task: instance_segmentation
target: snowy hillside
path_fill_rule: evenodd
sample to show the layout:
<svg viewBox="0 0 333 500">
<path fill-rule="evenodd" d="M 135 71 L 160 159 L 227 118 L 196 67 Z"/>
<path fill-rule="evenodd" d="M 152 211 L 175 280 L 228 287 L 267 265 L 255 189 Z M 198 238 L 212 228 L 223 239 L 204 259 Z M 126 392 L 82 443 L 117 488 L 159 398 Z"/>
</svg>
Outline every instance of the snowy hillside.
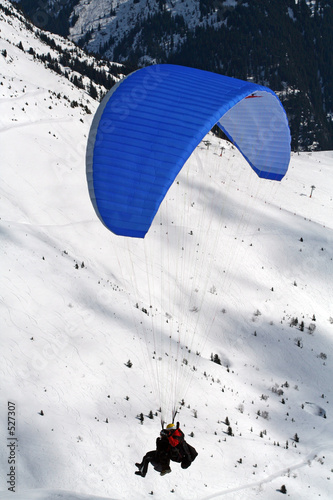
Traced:
<svg viewBox="0 0 333 500">
<path fill-rule="evenodd" d="M 126 241 L 109 233 L 96 217 L 89 198 L 85 175 L 85 150 L 90 124 L 98 104 L 85 92 L 17 46 L 20 39 L 37 52 L 44 49 L 32 32 L 3 12 L 0 16 L 1 279 L 0 448 L 0 500 L 15 498 L 20 500 L 161 499 L 280 499 L 283 484 L 291 499 L 333 498 L 333 436 L 332 432 L 333 254 L 333 152 L 293 155 L 287 177 L 280 183 L 260 182 L 233 146 L 209 134 L 197 148 L 169 193 L 146 242 Z M 153 447 L 160 428 L 160 398 L 167 392 L 175 365 L 188 384 L 180 398 L 179 420 L 188 440 L 200 453 L 189 470 L 172 463 L 172 474 L 162 477 L 151 468 L 145 479 L 134 475 L 134 463 Z M 177 239 L 183 206 L 187 233 L 184 250 Z M 161 328 L 180 331 L 187 325 L 178 342 L 170 341 Z M 219 357 L 221 364 L 211 362 L 211 354 Z M 185 251 L 184 266 L 176 266 Z M 167 233 L 168 246 L 159 245 Z M 186 303 L 194 282 L 195 292 Z"/>
<path fill-rule="evenodd" d="M 186 2 L 179 0 L 160 2 L 145 0 L 89 0 L 75 0 L 69 3 L 47 0 L 36 6 L 31 2 L 23 2 L 30 12 L 33 12 L 32 17 L 34 22 L 41 27 L 48 25 L 51 19 L 56 18 L 65 6 L 68 12 L 70 31 L 70 38 L 76 42 L 84 40 L 89 51 L 97 53 L 106 46 L 106 56 L 113 60 L 113 50 L 115 45 L 123 40 L 124 36 L 139 23 L 143 23 L 156 14 L 162 11 L 169 13 L 173 16 L 181 16 L 190 28 L 207 23 L 218 27 L 222 24 L 218 17 L 218 13 L 232 8 L 237 4 L 237 0 L 225 0 L 213 9 L 208 9 L 203 16 L 200 10 L 200 0 L 190 0 Z M 175 35 L 174 42 L 176 46 L 184 39 L 185 31 L 182 36 Z"/>
<path fill-rule="evenodd" d="M 88 55 L 73 43 L 57 35 L 46 32 L 37 28 L 15 9 L 8 0 L 0 0 L 0 15 L 2 19 L 2 30 L 1 37 L 3 41 L 2 54 L 6 59 L 7 55 L 6 44 L 15 45 L 23 51 L 28 53 L 31 59 L 37 60 L 60 75 L 64 76 L 78 88 L 87 90 L 92 97 L 102 97 L 111 86 L 129 71 L 123 65 L 102 60 L 98 61 L 93 57 Z M 6 62 L 11 63 L 10 55 Z"/>
<path fill-rule="evenodd" d="M 272 0 L 266 3 L 259 0 L 162 0 L 158 1 L 142 0 L 45 0 L 38 2 L 31 0 L 11 0 L 20 6 L 27 17 L 42 29 L 67 37 L 89 52 L 129 65 L 133 69 L 155 63 L 168 63 L 194 67 L 263 84 L 279 92 L 290 123 L 293 151 L 332 150 L 332 106 L 333 84 L 330 69 L 333 65 L 333 44 L 332 37 L 333 13 L 330 2 L 323 0 Z"/>
</svg>

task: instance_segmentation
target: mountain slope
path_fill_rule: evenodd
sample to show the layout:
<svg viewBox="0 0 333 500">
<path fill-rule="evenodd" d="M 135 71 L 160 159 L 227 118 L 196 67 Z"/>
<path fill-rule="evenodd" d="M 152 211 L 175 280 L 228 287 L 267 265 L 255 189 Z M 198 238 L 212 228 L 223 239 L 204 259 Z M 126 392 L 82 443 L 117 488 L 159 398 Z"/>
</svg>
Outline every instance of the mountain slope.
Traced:
<svg viewBox="0 0 333 500">
<path fill-rule="evenodd" d="M 233 146 L 210 134 L 198 146 L 168 196 L 161 218 L 163 224 L 170 215 L 170 266 L 165 268 L 164 285 L 170 284 L 171 303 L 161 302 L 160 274 L 148 275 L 138 242 L 128 243 L 113 236 L 97 220 L 89 199 L 85 177 L 85 147 L 92 116 L 98 105 L 89 94 L 18 46 L 19 42 L 41 54 L 46 47 L 19 18 L 2 10 L 0 15 L 1 43 L 0 63 L 1 219 L 1 389 L 0 434 L 2 444 L 14 438 L 8 434 L 8 411 L 14 404 L 17 442 L 14 485 L 17 498 L 27 500 L 107 498 L 139 499 L 148 497 L 192 499 L 219 498 L 237 499 L 280 498 L 282 483 L 294 498 L 331 498 L 333 461 L 331 428 L 332 374 L 332 210 L 332 152 L 293 155 L 287 177 L 281 184 L 259 183 Z M 189 360 L 183 367 L 191 382 L 178 416 L 187 438 L 200 454 L 188 471 L 173 463 L 171 474 L 162 478 L 151 468 L 145 480 L 134 475 L 134 463 L 153 446 L 160 429 L 158 393 L 154 392 L 154 370 L 159 361 L 154 358 L 152 319 L 144 310 L 180 325 L 184 311 L 173 299 L 179 292 L 179 277 L 174 271 L 179 249 L 175 238 L 180 202 L 186 192 L 190 199 L 188 227 L 200 248 L 205 248 L 205 258 L 196 269 L 199 291 L 204 288 L 215 306 L 215 319 L 205 333 L 200 325 L 191 352 L 181 343 L 183 356 Z M 0 446 L 0 499 L 12 498 L 13 492 L 8 490 L 9 448 Z M 196 309 L 186 312 L 189 330 L 198 319 L 203 326 L 212 309 Z M 158 235 L 161 228 L 159 221 L 153 226 L 151 258 L 158 260 Z M 190 287 L 192 269 L 185 266 L 183 287 Z M 173 349 L 166 338 L 160 337 L 161 349 Z M 221 240 L 214 242 L 213 228 L 221 228 Z M 201 209 L 203 201 L 213 207 L 212 215 Z M 168 390 L 168 376 L 160 381 L 163 389 Z M 222 364 L 211 362 L 211 354 L 217 354 Z M 233 435 L 228 436 L 227 416 Z M 144 414 L 143 425 L 136 416 Z M 68 43 L 57 37 L 57 44 Z M 197 355 L 196 340 L 201 347 Z"/>
<path fill-rule="evenodd" d="M 19 3 L 27 14 L 42 27 L 68 36 L 87 50 L 119 62 L 126 62 L 132 66 L 142 66 L 156 62 L 181 64 L 217 72 L 242 79 L 252 79 L 257 83 L 266 85 L 278 92 L 287 111 L 291 127 L 293 151 L 333 149 L 333 130 L 332 126 L 333 102 L 333 82 L 331 68 L 333 64 L 333 40 L 332 36 L 333 12 L 332 5 L 325 0 L 312 1 L 276 0 L 265 2 L 254 0 L 250 3 L 244 0 L 191 0 L 184 2 L 180 0 L 153 2 L 146 0 L 126 0 L 111 3 L 107 0 L 56 2 L 49 0 L 40 5 L 30 0 L 24 0 Z"/>
<path fill-rule="evenodd" d="M 11 44 L 15 45 L 23 51 L 28 53 L 34 59 L 39 61 L 59 75 L 63 75 L 72 83 L 80 89 L 86 89 L 93 98 L 101 98 L 120 78 L 130 72 L 126 67 L 120 64 L 111 63 L 107 61 L 100 61 L 93 57 L 88 55 L 73 43 L 57 35 L 53 35 L 37 28 L 13 7 L 10 2 L 4 0 L 0 2 L 0 7 L 3 19 L 7 16 L 7 21 L 4 26 L 2 38 Z M 4 46 L 2 50 L 2 55 L 6 58 L 7 50 Z M 10 64 L 10 57 L 6 60 Z"/>
</svg>

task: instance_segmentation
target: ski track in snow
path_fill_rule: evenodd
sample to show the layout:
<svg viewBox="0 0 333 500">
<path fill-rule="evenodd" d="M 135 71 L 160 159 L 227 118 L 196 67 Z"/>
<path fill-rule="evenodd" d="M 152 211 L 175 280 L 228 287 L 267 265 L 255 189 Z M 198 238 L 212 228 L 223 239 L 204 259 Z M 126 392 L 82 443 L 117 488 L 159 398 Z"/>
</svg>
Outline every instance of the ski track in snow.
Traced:
<svg viewBox="0 0 333 500">
<path fill-rule="evenodd" d="M 223 490 L 208 496 L 202 498 L 202 500 L 212 500 L 210 499 L 226 496 L 233 493 L 249 489 L 252 489 L 256 487 L 260 487 L 264 484 L 270 483 L 276 479 L 282 478 L 291 472 L 302 468 L 308 466 L 310 466 L 312 461 L 315 460 L 319 453 L 327 450 L 331 451 L 333 446 L 333 440 L 328 444 L 324 444 L 320 445 L 315 448 L 302 460 L 294 465 L 288 466 L 287 468 L 279 470 L 271 474 L 259 481 L 243 484 L 238 487 L 232 488 L 227 490 Z"/>
<path fill-rule="evenodd" d="M 4 133 L 9 132 L 16 129 L 23 129 L 27 127 L 31 128 L 31 127 L 35 126 L 40 127 L 38 126 L 49 125 L 53 125 L 56 123 L 62 124 L 67 123 L 71 123 L 72 121 L 69 117 L 68 119 L 62 118 L 56 118 L 52 119 L 45 119 L 30 121 L 25 123 L 21 123 L 10 125 L 5 126 L 2 128 L 0 128 L 0 133 Z"/>
</svg>

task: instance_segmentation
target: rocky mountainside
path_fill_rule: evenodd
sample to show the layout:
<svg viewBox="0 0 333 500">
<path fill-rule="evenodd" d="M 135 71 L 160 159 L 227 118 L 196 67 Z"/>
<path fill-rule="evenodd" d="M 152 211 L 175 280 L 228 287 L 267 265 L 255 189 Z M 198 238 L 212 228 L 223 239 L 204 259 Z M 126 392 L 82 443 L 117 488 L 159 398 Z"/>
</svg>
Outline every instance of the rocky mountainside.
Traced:
<svg viewBox="0 0 333 500">
<path fill-rule="evenodd" d="M 333 29 L 333 0 L 253 0 L 249 3 L 245 0 L 65 0 L 21 0 L 18 4 L 34 23 L 48 30 L 67 36 L 83 48 L 111 60 L 126 63 L 132 66 L 142 66 L 156 62 L 182 64 L 254 81 L 268 86 L 278 93 L 288 113 L 292 135 L 292 149 L 297 150 L 333 149 Z"/>
</svg>

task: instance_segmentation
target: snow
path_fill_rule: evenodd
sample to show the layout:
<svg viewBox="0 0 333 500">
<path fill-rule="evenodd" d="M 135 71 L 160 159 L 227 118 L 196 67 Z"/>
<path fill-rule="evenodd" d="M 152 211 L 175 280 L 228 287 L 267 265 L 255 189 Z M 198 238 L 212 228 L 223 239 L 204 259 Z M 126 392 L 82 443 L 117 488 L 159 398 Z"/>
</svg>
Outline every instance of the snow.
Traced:
<svg viewBox="0 0 333 500">
<path fill-rule="evenodd" d="M 197 147 L 166 199 L 146 241 L 124 241 L 109 233 L 96 217 L 89 198 L 85 176 L 85 147 L 93 114 L 86 114 L 86 105 L 93 113 L 99 104 L 16 46 L 24 36 L 23 47 L 38 45 L 32 33 L 2 12 L 0 16 L 1 269 L 0 458 L 0 500 L 13 498 L 9 490 L 8 403 L 15 404 L 15 498 L 19 500 L 67 500 L 168 498 L 189 499 L 279 499 L 282 483 L 291 499 L 333 498 L 332 374 L 333 298 L 332 271 L 332 224 L 333 152 L 292 154 L 289 171 L 281 184 L 259 181 L 233 146 L 209 134 Z M 178 416 L 188 441 L 197 449 L 199 456 L 188 470 L 182 470 L 177 463 L 171 464 L 172 473 L 161 478 L 151 467 L 145 479 L 134 475 L 135 463 L 153 446 L 160 429 L 160 417 L 146 418 L 150 410 L 156 413 L 173 386 L 179 389 L 179 401 L 186 400 Z M 211 353 L 217 354 L 223 365 L 211 362 Z M 226 416 L 234 436 L 227 435 Z M 142 426 L 136 416 L 146 415 Z M 171 381 L 177 373 L 179 386 Z M 71 108 L 72 100 L 82 105 Z M 296 316 L 299 325 L 290 326 Z"/>
</svg>

